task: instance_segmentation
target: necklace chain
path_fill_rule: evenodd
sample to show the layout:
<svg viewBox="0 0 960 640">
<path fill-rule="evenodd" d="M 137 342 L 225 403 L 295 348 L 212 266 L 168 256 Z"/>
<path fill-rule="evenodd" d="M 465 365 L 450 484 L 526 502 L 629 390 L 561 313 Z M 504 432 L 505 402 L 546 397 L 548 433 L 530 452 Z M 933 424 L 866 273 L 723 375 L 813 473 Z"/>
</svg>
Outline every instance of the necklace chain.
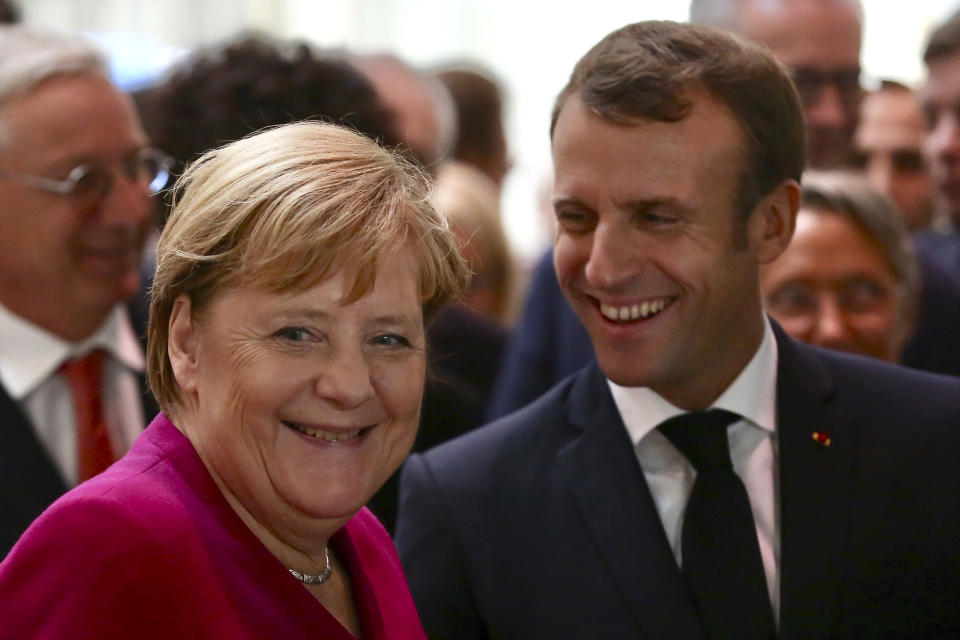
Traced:
<svg viewBox="0 0 960 640">
<path fill-rule="evenodd" d="M 324 583 L 329 579 L 332 574 L 332 567 L 328 547 L 324 547 L 325 565 L 322 571 L 318 574 L 314 574 L 304 573 L 288 567 L 288 571 L 299 581 L 305 584 L 311 585 Z"/>
</svg>

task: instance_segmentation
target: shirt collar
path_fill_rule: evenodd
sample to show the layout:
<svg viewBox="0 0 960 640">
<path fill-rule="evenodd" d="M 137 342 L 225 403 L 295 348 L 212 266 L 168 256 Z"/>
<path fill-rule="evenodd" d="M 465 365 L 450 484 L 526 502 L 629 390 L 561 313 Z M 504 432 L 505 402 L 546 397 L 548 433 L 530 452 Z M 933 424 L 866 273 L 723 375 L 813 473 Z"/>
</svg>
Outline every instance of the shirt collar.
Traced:
<svg viewBox="0 0 960 640">
<path fill-rule="evenodd" d="M 776 384 L 778 353 L 776 342 L 769 320 L 765 317 L 762 341 L 754 355 L 737 377 L 710 407 L 726 409 L 740 415 L 758 427 L 771 432 L 776 432 Z M 638 444 L 643 437 L 665 420 L 685 412 L 668 401 L 648 387 L 624 387 L 607 380 L 615 403 L 634 445 Z"/>
<path fill-rule="evenodd" d="M 130 370 L 141 373 L 145 370 L 144 357 L 124 305 L 116 305 L 95 333 L 80 342 L 71 343 L 40 327 L 18 316 L 0 304 L 0 382 L 14 400 L 21 400 L 53 374 L 64 360 L 84 355 L 96 348 L 101 348 Z"/>
</svg>

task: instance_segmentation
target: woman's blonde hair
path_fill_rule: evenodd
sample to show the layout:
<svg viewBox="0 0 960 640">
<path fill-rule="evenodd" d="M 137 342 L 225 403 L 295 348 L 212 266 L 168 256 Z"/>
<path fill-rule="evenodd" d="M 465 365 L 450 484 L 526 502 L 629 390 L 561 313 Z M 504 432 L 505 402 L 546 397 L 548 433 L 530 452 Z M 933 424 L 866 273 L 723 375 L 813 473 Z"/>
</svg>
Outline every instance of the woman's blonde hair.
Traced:
<svg viewBox="0 0 960 640">
<path fill-rule="evenodd" d="M 266 130 L 207 153 L 186 169 L 174 188 L 175 207 L 158 242 L 156 271 L 152 287 L 147 351 L 149 384 L 161 407 L 167 411 L 181 400 L 167 352 L 169 318 L 177 296 L 189 296 L 193 313 L 200 313 L 219 290 L 236 286 L 251 286 L 277 292 L 307 290 L 343 267 L 356 275 L 346 301 L 356 300 L 372 289 L 379 258 L 403 245 L 416 252 L 425 321 L 432 317 L 437 308 L 461 295 L 470 275 L 446 222 L 429 203 L 429 185 L 422 174 L 403 159 L 361 135 L 333 124 L 302 122 Z"/>
</svg>

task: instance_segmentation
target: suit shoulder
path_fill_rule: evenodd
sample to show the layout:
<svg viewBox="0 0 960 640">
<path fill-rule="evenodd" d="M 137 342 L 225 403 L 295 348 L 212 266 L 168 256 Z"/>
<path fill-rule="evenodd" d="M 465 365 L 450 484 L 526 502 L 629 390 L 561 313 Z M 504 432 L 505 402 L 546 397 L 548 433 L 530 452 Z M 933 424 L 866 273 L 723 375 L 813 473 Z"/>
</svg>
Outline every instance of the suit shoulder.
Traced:
<svg viewBox="0 0 960 640">
<path fill-rule="evenodd" d="M 905 418 L 909 416 L 914 422 L 931 421 L 948 422 L 953 429 L 960 431 L 960 378 L 917 370 L 865 357 L 840 353 L 823 349 L 810 348 L 810 352 L 826 367 L 834 383 L 831 400 L 837 405 L 844 407 L 854 407 L 859 411 L 872 413 L 882 422 L 894 422 L 894 418 Z"/>
</svg>

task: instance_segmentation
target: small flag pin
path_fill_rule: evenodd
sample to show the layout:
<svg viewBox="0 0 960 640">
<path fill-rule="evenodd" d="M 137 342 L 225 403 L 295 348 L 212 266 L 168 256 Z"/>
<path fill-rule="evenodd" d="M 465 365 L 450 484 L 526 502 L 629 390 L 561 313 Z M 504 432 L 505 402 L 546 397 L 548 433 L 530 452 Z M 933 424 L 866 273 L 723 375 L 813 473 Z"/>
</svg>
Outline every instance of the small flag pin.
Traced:
<svg viewBox="0 0 960 640">
<path fill-rule="evenodd" d="M 827 434 L 823 432 L 817 431 L 813 431 L 812 436 L 813 441 L 819 444 L 824 447 L 828 447 L 831 445 L 832 441 L 831 437 Z"/>
</svg>

